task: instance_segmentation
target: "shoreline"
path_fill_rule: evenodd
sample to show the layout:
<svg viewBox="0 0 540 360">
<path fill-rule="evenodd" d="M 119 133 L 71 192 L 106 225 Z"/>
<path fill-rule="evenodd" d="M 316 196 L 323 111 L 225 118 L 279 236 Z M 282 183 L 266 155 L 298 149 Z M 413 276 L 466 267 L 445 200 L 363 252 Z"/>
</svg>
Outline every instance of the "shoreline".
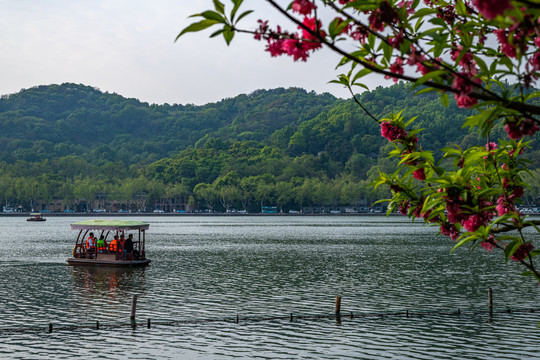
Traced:
<svg viewBox="0 0 540 360">
<path fill-rule="evenodd" d="M 327 213 L 296 213 L 292 214 L 288 213 L 275 213 L 271 214 L 267 213 L 112 213 L 114 212 L 106 213 L 94 213 L 90 212 L 82 213 L 59 213 L 48 212 L 40 214 L 44 217 L 67 217 L 72 216 L 99 217 L 146 216 L 168 217 L 185 216 L 266 216 L 292 216 L 290 217 L 316 216 L 387 216 L 386 213 L 341 213 L 337 214 Z M 4 213 L 0 211 L 0 217 L 30 217 L 31 212 Z M 393 213 L 388 216 L 404 216 L 404 215 L 397 213 Z"/>
</svg>

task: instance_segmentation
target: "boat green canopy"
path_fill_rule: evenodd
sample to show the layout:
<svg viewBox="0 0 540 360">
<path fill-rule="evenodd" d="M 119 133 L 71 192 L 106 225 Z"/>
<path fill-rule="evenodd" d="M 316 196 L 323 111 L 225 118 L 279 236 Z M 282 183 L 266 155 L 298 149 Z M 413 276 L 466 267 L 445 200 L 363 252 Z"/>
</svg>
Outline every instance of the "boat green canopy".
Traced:
<svg viewBox="0 0 540 360">
<path fill-rule="evenodd" d="M 88 220 L 75 223 L 71 224 L 71 229 L 75 230 L 76 229 L 101 230 L 145 230 L 149 228 L 149 223 L 142 222 L 138 221 L 114 220 L 99 220 Z"/>
</svg>

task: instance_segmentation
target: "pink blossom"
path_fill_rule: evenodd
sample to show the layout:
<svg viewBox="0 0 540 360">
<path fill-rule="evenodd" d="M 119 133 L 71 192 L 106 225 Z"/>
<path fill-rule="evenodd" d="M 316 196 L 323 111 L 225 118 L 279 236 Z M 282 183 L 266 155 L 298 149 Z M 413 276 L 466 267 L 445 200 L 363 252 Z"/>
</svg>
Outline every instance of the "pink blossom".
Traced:
<svg viewBox="0 0 540 360">
<path fill-rule="evenodd" d="M 461 58 L 459 64 L 460 65 L 464 67 L 468 67 L 473 60 L 473 54 L 469 52 L 465 52 Z M 460 45 L 455 49 L 451 50 L 451 56 L 452 60 L 456 61 L 459 57 L 463 51 L 463 47 L 464 46 Z"/>
<path fill-rule="evenodd" d="M 316 10 L 316 6 L 313 2 L 309 0 L 294 0 L 292 6 L 292 10 L 299 13 L 303 15 L 309 15 L 315 8 Z"/>
<path fill-rule="evenodd" d="M 472 106 L 477 104 L 478 100 L 475 98 L 470 97 L 466 95 L 459 94 L 455 94 L 456 104 L 457 102 L 458 107 L 463 108 L 468 108 Z"/>
<path fill-rule="evenodd" d="M 481 79 L 469 79 L 467 73 L 457 73 L 454 77 L 452 88 L 456 90 L 455 98 L 459 107 L 463 107 L 467 108 L 476 104 L 478 101 L 477 99 L 468 96 L 472 91 L 475 84 L 481 84 Z"/>
<path fill-rule="evenodd" d="M 306 42 L 303 42 L 297 39 L 285 39 L 282 44 L 282 48 L 284 52 L 293 57 L 294 61 L 301 60 L 306 61 L 309 55 L 308 54 L 309 47 Z"/>
<path fill-rule="evenodd" d="M 437 9 L 438 11 L 437 17 L 442 18 L 447 24 L 452 25 L 455 20 L 456 16 L 455 10 L 454 6 L 450 5 L 444 8 L 441 7 Z"/>
<path fill-rule="evenodd" d="M 258 20 L 259 26 L 259 27 L 255 32 L 254 38 L 257 40 L 261 40 L 262 36 L 263 35 L 267 32 L 268 28 L 268 21 L 264 21 L 260 19 Z"/>
<path fill-rule="evenodd" d="M 512 260 L 516 261 L 520 261 L 526 258 L 529 254 L 534 248 L 534 247 L 531 243 L 527 243 L 525 244 L 521 244 L 511 257 Z"/>
<path fill-rule="evenodd" d="M 418 180 L 422 181 L 426 179 L 425 171 L 423 167 L 421 167 L 413 172 L 413 176 Z"/>
<path fill-rule="evenodd" d="M 353 39 L 360 42 L 362 44 L 364 44 L 369 34 L 369 33 L 365 28 L 361 27 L 355 27 L 357 28 L 353 31 L 352 31 L 350 35 L 352 39 Z"/>
<path fill-rule="evenodd" d="M 514 206 L 508 202 L 504 196 L 500 196 L 497 201 L 497 204 L 496 209 L 498 213 L 498 216 L 502 216 L 506 214 L 515 210 Z"/>
<path fill-rule="evenodd" d="M 536 51 L 534 55 L 530 58 L 529 63 L 532 68 L 532 72 L 536 72 L 540 71 L 540 51 Z M 535 45 L 540 38 L 540 37 L 537 37 L 535 40 Z M 540 47 L 540 45 L 536 45 L 536 46 Z"/>
<path fill-rule="evenodd" d="M 407 200 L 406 200 L 402 202 L 399 207 L 399 210 L 402 215 L 407 215 L 409 209 L 411 205 L 409 201 Z"/>
<path fill-rule="evenodd" d="M 514 188 L 514 190 L 510 196 L 511 199 L 519 198 L 523 197 L 524 193 L 524 191 L 523 187 L 519 186 L 518 186 Z"/>
<path fill-rule="evenodd" d="M 441 225 L 440 230 L 442 235 L 450 237 L 452 240 L 456 240 L 459 236 L 459 232 L 456 227 L 452 224 L 446 222 Z"/>
<path fill-rule="evenodd" d="M 502 52 L 508 56 L 514 58 L 516 58 L 517 52 L 516 47 L 509 43 L 508 38 L 508 33 L 509 32 L 504 29 L 498 29 L 493 32 L 497 37 L 498 41 L 501 46 L 501 52 Z"/>
<path fill-rule="evenodd" d="M 504 14 L 505 11 L 513 8 L 513 7 L 509 0 L 472 0 L 472 3 L 478 10 L 486 19 L 491 20 L 500 15 Z"/>
<path fill-rule="evenodd" d="M 487 252 L 491 253 L 494 248 L 495 248 L 495 244 L 487 240 L 488 241 L 483 241 L 480 246 L 486 250 L 487 250 Z"/>
<path fill-rule="evenodd" d="M 383 121 L 380 123 L 381 129 L 381 134 L 382 136 L 390 141 L 398 140 L 399 139 L 404 140 L 407 135 L 406 131 L 392 124 L 388 121 Z"/>
<path fill-rule="evenodd" d="M 270 52 L 271 56 L 274 57 L 279 56 L 285 53 L 285 52 L 282 47 L 283 45 L 283 39 L 269 39 L 267 44 L 266 51 Z"/>
<path fill-rule="evenodd" d="M 461 221 L 464 217 L 465 216 L 459 204 L 456 202 L 448 200 L 446 205 L 447 215 L 448 221 L 451 223 L 460 223 Z"/>
<path fill-rule="evenodd" d="M 302 31 L 302 35 L 305 40 L 307 40 L 304 45 L 306 47 L 310 49 L 308 50 L 313 50 L 321 47 L 322 46 L 318 38 L 308 31 L 299 26 Z M 317 27 L 319 30 L 319 35 L 325 38 L 326 34 L 324 31 L 320 30 L 321 26 L 320 22 L 317 23 L 315 18 L 305 17 L 303 23 L 304 27 L 305 26 L 315 33 L 317 33 Z"/>
<path fill-rule="evenodd" d="M 389 71 L 395 74 L 403 75 L 404 71 L 403 66 L 403 59 L 399 57 L 397 57 L 393 65 L 390 66 Z M 389 75 L 385 75 L 385 78 L 388 79 L 392 78 L 395 83 L 397 83 L 398 79 L 397 77 L 393 77 Z"/>
<path fill-rule="evenodd" d="M 416 207 L 413 210 L 413 214 L 416 218 L 420 218 L 421 216 L 421 212 L 422 206 L 420 205 Z"/>
<path fill-rule="evenodd" d="M 526 135 L 531 136 L 533 135 L 540 129 L 536 123 L 532 118 L 526 118 L 516 122 L 507 122 L 504 127 L 504 130 L 508 133 L 509 138 L 517 140 Z"/>
<path fill-rule="evenodd" d="M 473 214 L 463 221 L 462 224 L 465 228 L 467 231 L 471 231 L 471 232 L 475 231 L 481 226 L 485 225 L 488 222 L 483 217 L 478 214 Z"/>
<path fill-rule="evenodd" d="M 496 143 L 492 142 L 488 142 L 485 147 L 486 147 L 486 150 L 490 152 L 496 150 L 498 146 Z"/>
</svg>

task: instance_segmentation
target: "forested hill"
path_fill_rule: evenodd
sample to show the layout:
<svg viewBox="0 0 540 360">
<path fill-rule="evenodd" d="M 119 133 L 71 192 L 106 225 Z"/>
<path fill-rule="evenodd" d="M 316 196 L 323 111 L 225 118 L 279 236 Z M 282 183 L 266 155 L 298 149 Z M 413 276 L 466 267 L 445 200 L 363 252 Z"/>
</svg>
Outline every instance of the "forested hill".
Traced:
<svg viewBox="0 0 540 360">
<path fill-rule="evenodd" d="M 392 145 L 381 138 L 379 125 L 365 114 L 353 100 L 338 99 L 329 94 L 310 93 L 298 88 L 262 90 L 202 106 L 188 105 L 152 105 L 82 85 L 63 84 L 37 87 L 0 97 L 0 191 L 3 195 L 0 204 L 30 201 L 36 197 L 84 199 L 92 199 L 96 193 L 113 195 L 126 201 L 136 194 L 144 193 L 152 197 L 168 197 L 180 194 L 195 196 L 200 203 L 210 192 L 241 191 L 264 198 L 271 196 L 270 203 L 293 201 L 295 207 L 304 202 L 313 202 L 317 190 L 320 194 L 330 194 L 329 185 L 334 187 L 333 203 L 352 201 L 350 196 L 358 198 L 358 184 L 368 183 L 378 167 L 389 171 L 392 165 L 385 157 Z M 458 108 L 452 98 L 446 108 L 435 94 L 429 93 L 415 96 L 408 86 L 400 83 L 386 88 L 380 87 L 359 96 L 360 102 L 379 119 L 403 110 L 405 118 L 418 117 L 412 126 L 425 129 L 418 137 L 424 149 L 432 150 L 455 143 L 463 147 L 486 143 L 474 133 L 469 134 L 461 126 L 471 111 Z M 529 151 L 534 168 L 540 167 L 540 154 L 537 134 Z M 492 140 L 507 136 L 500 125 L 490 136 Z M 364 190 L 363 197 L 380 195 Z M 278 194 L 285 198 L 277 201 Z"/>
<path fill-rule="evenodd" d="M 242 95 L 203 106 L 185 105 L 152 105 L 133 99 L 128 99 L 116 94 L 104 93 L 93 87 L 72 84 L 36 87 L 0 98 L 0 158 L 10 163 L 19 160 L 34 162 L 70 155 L 79 155 L 91 162 L 121 161 L 125 163 L 148 163 L 173 154 L 197 143 L 200 139 L 210 135 L 227 139 L 244 139 L 264 141 L 276 130 L 288 125 L 296 126 L 332 108 L 337 100 L 331 95 L 318 95 L 299 89 L 278 89 L 266 91 L 257 91 L 249 95 Z"/>
</svg>

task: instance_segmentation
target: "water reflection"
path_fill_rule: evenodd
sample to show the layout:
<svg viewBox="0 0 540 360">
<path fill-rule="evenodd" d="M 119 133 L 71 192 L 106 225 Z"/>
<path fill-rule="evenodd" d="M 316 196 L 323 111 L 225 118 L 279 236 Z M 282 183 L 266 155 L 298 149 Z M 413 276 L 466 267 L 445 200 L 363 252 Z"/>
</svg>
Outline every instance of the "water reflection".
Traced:
<svg viewBox="0 0 540 360">
<path fill-rule="evenodd" d="M 135 289 L 142 294 L 146 292 L 145 267 L 134 268 L 86 266 L 70 266 L 73 286 L 73 296 L 88 300 L 90 303 L 88 307 L 97 300 L 103 300 L 110 304 L 118 303 L 118 297 L 128 293 L 132 293 Z"/>
</svg>

